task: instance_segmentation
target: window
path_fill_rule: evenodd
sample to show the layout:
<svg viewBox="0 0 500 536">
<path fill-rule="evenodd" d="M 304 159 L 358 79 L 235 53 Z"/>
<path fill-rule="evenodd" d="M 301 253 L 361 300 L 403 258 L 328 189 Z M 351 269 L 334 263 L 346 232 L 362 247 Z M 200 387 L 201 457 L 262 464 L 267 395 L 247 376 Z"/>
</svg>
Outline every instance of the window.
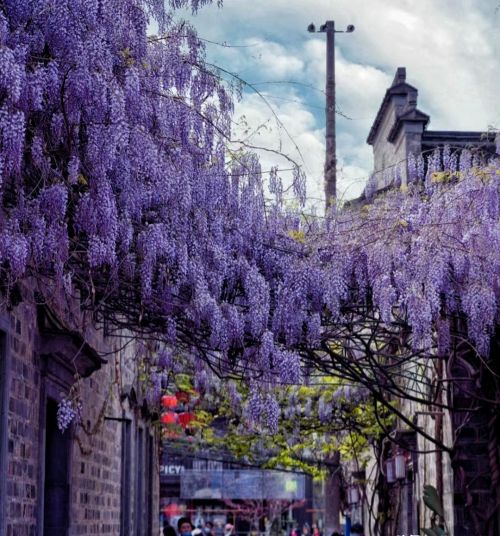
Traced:
<svg viewBox="0 0 500 536">
<path fill-rule="evenodd" d="M 62 433 L 57 426 L 57 402 L 51 398 L 47 398 L 46 407 L 45 454 L 44 497 L 44 513 L 43 536 L 66 536 L 69 524 L 69 463 L 71 439 L 69 429 Z"/>
</svg>

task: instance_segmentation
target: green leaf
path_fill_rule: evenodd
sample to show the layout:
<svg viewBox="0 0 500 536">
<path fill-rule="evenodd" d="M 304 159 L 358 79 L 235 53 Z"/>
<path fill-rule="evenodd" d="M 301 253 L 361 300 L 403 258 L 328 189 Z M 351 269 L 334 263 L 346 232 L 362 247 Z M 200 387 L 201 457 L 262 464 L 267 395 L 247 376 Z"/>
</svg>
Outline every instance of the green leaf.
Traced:
<svg viewBox="0 0 500 536">
<path fill-rule="evenodd" d="M 426 528 L 422 529 L 425 535 L 428 536 L 447 536 L 446 532 L 440 527 L 434 527 L 430 528 Z"/>
<path fill-rule="evenodd" d="M 429 485 L 425 485 L 423 493 L 423 500 L 427 507 L 431 509 L 431 510 L 442 518 L 444 518 L 443 508 L 436 489 L 435 487 Z"/>
</svg>

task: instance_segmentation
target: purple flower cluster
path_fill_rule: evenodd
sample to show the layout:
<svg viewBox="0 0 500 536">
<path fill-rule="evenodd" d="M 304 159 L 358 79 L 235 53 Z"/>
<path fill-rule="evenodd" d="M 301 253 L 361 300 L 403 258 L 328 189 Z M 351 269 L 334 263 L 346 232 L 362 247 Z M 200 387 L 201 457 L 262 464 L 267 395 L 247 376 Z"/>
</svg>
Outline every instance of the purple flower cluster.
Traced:
<svg viewBox="0 0 500 536">
<path fill-rule="evenodd" d="M 488 166 L 470 152 L 435 151 L 425 162 L 421 155 L 368 184 L 365 197 L 372 199 L 377 183 L 409 185 L 407 194 L 398 189 L 376 198 L 363 211 L 332 209 L 324 221 L 305 221 L 299 211 L 283 207 L 283 187 L 276 168 L 271 172 L 270 189 L 276 201 L 266 207 L 262 171 L 256 154 L 227 152 L 233 106 L 231 93 L 205 61 L 204 48 L 192 26 L 177 22 L 161 0 L 34 0 L 30 2 L 6 2 L 0 17 L 0 278 L 6 287 L 31 274 L 50 277 L 63 292 L 77 285 L 84 302 L 115 321 L 161 336 L 168 346 L 218 366 L 223 373 L 238 373 L 269 386 L 298 383 L 302 376 L 300 355 L 316 349 L 329 335 L 326 328 L 346 322 L 346 309 L 370 306 L 384 323 L 392 323 L 396 314 L 410 326 L 414 348 L 431 348 L 438 328 L 441 347 L 449 347 L 446 317 L 465 315 L 469 338 L 481 353 L 487 354 L 498 313 L 500 260 L 498 160 Z M 268 393 L 252 395 L 248 408 L 256 420 L 274 428 L 279 411 L 276 400 Z M 301 207 L 305 199 L 305 176 L 296 169 L 292 185 Z M 209 0 L 171 0 L 170 7 L 199 8 Z M 154 17 L 163 35 L 147 39 L 148 17 Z M 196 381 L 201 386 L 210 380 L 199 369 Z M 175 360 L 165 356 L 164 367 L 174 367 Z"/>
<path fill-rule="evenodd" d="M 78 409 L 75 406 L 73 401 L 67 398 L 63 398 L 58 405 L 57 414 L 57 425 L 60 431 L 63 432 L 67 429 L 77 416 Z"/>
<path fill-rule="evenodd" d="M 250 394 L 247 403 L 246 411 L 250 426 L 254 427 L 259 426 L 265 428 L 271 435 L 277 432 L 281 412 L 279 404 L 274 394 L 265 390 L 259 390 L 256 386 L 252 386 Z"/>
</svg>

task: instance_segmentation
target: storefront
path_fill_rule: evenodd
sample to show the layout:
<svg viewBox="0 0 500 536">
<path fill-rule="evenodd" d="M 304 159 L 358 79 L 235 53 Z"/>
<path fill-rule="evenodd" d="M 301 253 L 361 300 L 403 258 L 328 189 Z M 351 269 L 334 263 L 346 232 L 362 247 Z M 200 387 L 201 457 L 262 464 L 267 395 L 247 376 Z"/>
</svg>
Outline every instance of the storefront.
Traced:
<svg viewBox="0 0 500 536">
<path fill-rule="evenodd" d="M 312 483 L 310 476 L 303 473 L 277 470 L 265 470 L 238 463 L 219 460 L 201 458 L 179 453 L 180 451 L 164 448 L 160 469 L 160 501 L 163 520 L 175 527 L 178 518 L 183 515 L 190 517 L 195 527 L 203 526 L 208 522 L 213 523 L 215 536 L 223 533 L 223 527 L 228 523 L 234 524 L 236 533 L 267 532 L 266 523 L 273 522 L 273 526 L 288 532 L 293 523 L 309 521 L 307 510 L 311 508 Z"/>
</svg>

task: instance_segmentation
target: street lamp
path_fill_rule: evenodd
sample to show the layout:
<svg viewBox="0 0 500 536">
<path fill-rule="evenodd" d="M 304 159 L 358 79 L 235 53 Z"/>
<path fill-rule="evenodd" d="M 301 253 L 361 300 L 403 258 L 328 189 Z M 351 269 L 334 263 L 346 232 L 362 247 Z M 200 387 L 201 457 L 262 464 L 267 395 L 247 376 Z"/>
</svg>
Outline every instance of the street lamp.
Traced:
<svg viewBox="0 0 500 536">
<path fill-rule="evenodd" d="M 326 209 L 330 207 L 331 203 L 336 197 L 336 144 L 335 121 L 335 55 L 334 51 L 335 33 L 352 33 L 355 29 L 354 25 L 348 25 L 345 30 L 335 30 L 335 21 L 326 21 L 317 31 L 314 23 L 309 24 L 307 30 L 311 33 L 327 33 L 327 65 L 326 88 L 326 148 L 325 171 L 325 187 Z"/>
<path fill-rule="evenodd" d="M 352 485 L 348 487 L 347 492 L 347 501 L 349 505 L 356 505 L 360 500 L 360 494 L 359 489 L 356 485 Z"/>
<path fill-rule="evenodd" d="M 406 458 L 404 454 L 398 453 L 394 458 L 395 477 L 399 480 L 401 479 L 405 479 L 406 477 Z"/>
<path fill-rule="evenodd" d="M 395 472 L 395 463 L 394 458 L 389 458 L 385 463 L 386 474 L 386 478 L 387 482 L 391 484 L 395 482 L 397 480 Z"/>
</svg>

